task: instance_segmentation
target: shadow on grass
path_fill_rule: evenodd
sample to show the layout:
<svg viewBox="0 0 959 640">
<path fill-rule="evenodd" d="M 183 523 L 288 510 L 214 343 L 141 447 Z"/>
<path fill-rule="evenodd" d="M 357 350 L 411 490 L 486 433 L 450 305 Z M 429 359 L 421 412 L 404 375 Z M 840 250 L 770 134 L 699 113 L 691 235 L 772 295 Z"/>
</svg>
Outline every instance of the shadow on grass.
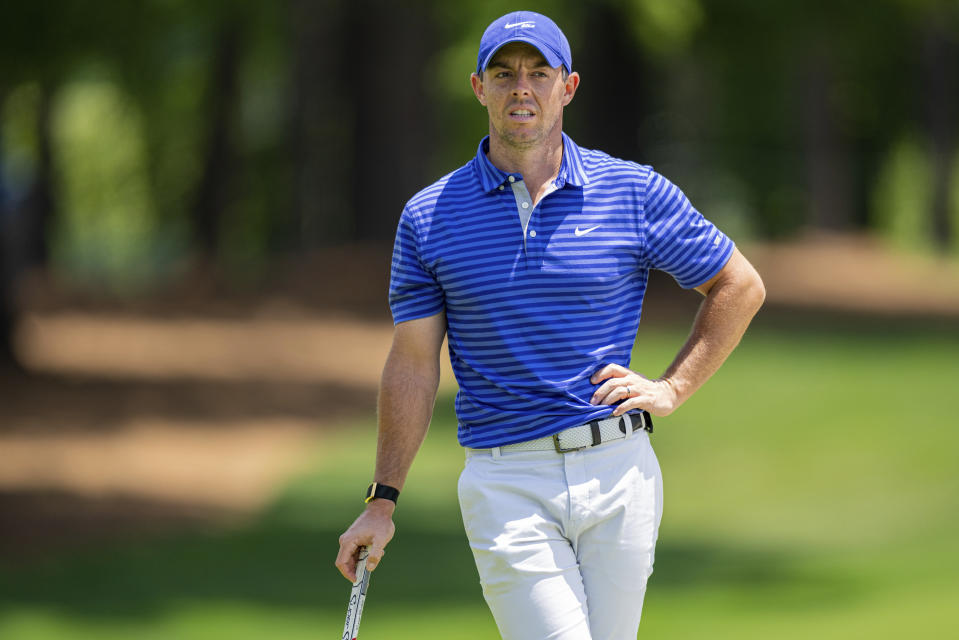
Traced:
<svg viewBox="0 0 959 640">
<path fill-rule="evenodd" d="M 312 611 L 344 609 L 350 585 L 337 573 L 333 563 L 344 518 L 331 518 L 328 526 L 306 526 L 264 521 L 240 531 L 211 533 L 195 532 L 97 548 L 50 555 L 0 571 L 0 612 L 23 607 L 55 608 L 75 616 L 108 617 L 139 617 L 161 613 L 169 607 L 184 604 L 242 602 Z M 471 559 L 462 534 L 429 531 L 402 524 L 404 535 L 391 545 L 387 560 L 375 576 L 376 590 L 385 601 L 436 602 L 470 601 L 479 596 Z"/>
<path fill-rule="evenodd" d="M 32 373 L 25 376 L 0 373 L 0 387 L 5 391 L 0 407 L 0 433 L 28 433 L 107 432 L 120 429 L 134 421 L 145 418 L 181 423 L 201 422 L 205 425 L 231 427 L 238 420 L 248 421 L 260 418 L 296 418 L 314 421 L 321 415 L 328 424 L 371 411 L 375 403 L 375 387 L 326 381 L 215 380 L 186 376 L 169 380 L 139 380 L 108 376 Z"/>
<path fill-rule="evenodd" d="M 316 505 L 307 522 L 293 522 L 279 510 L 247 528 L 230 532 L 207 533 L 197 532 L 50 556 L 42 560 L 0 572 L 0 614 L 22 608 L 49 609 L 74 617 L 94 619 L 134 619 L 155 616 L 185 604 L 196 607 L 226 603 L 248 604 L 305 613 L 341 613 L 349 588 L 333 566 L 338 536 L 355 511 L 355 505 Z M 828 575 L 807 569 L 787 551 L 760 551 L 703 543 L 672 544 L 664 540 L 657 550 L 657 568 L 650 588 L 659 592 L 672 592 L 723 589 L 760 603 L 791 608 L 842 602 L 862 589 L 840 574 Z M 382 602 L 414 608 L 460 605 L 483 606 L 473 561 L 455 509 L 430 512 L 408 509 L 397 521 L 399 533 L 391 544 L 386 558 L 373 577 L 373 595 Z"/>
<path fill-rule="evenodd" d="M 670 543 L 661 541 L 657 548 L 655 572 L 649 584 L 652 591 L 721 591 L 732 597 L 748 600 L 753 607 L 764 606 L 779 609 L 817 609 L 839 607 L 862 597 L 870 587 L 841 569 L 832 572 L 819 565 L 813 567 L 809 560 L 822 560 L 803 557 L 786 549 L 774 550 L 763 550 L 706 543 Z"/>
</svg>

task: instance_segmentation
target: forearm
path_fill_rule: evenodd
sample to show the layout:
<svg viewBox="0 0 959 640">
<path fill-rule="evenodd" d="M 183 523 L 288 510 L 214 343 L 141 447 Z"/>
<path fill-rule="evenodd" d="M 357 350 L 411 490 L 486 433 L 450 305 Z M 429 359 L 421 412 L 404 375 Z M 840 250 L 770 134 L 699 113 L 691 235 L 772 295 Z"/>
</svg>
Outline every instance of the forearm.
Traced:
<svg viewBox="0 0 959 640">
<path fill-rule="evenodd" d="M 717 281 L 709 290 L 699 309 L 690 334 L 674 360 L 661 378 L 676 394 L 676 406 L 682 404 L 716 372 L 739 343 L 753 317 L 760 307 L 765 297 L 765 291 L 758 275 L 750 268 L 736 271 L 728 278 Z"/>
<path fill-rule="evenodd" d="M 378 440 L 374 481 L 402 489 L 413 461 L 426 435 L 431 418 L 439 380 L 439 362 L 420 362 L 405 353 L 394 349 L 389 355 L 382 376 L 378 401 Z"/>
<path fill-rule="evenodd" d="M 431 417 L 439 379 L 439 351 L 445 331 L 445 315 L 439 314 L 428 318 L 402 323 L 396 327 L 392 347 L 383 371 L 378 399 L 378 434 L 377 457 L 373 481 L 402 489 L 413 460 L 425 437 Z M 356 581 L 357 550 L 362 546 L 369 547 L 367 567 L 371 570 L 377 566 L 395 532 L 392 515 L 396 505 L 393 501 L 381 498 L 372 500 L 340 539 L 340 548 L 335 565 L 348 580 Z"/>
</svg>

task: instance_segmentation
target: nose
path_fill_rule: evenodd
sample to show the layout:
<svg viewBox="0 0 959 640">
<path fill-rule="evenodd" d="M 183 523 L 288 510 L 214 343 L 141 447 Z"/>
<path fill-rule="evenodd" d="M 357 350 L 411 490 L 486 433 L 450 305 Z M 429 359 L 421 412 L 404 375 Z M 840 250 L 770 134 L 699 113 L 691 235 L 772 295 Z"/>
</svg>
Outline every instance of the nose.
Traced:
<svg viewBox="0 0 959 640">
<path fill-rule="evenodd" d="M 519 75 L 514 83 L 512 91 L 512 95 L 517 96 L 524 96 L 530 94 L 530 86 L 527 78 L 523 75 Z"/>
</svg>

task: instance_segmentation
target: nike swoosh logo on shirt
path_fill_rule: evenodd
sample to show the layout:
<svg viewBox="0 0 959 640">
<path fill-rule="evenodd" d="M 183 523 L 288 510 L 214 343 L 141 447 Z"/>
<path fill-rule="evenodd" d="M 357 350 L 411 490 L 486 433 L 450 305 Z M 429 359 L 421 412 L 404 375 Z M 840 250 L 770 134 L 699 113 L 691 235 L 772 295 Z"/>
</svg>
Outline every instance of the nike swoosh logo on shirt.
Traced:
<svg viewBox="0 0 959 640">
<path fill-rule="evenodd" d="M 582 230 L 578 227 L 575 228 L 574 233 L 575 236 L 579 237 L 583 236 L 600 227 L 602 225 L 596 225 L 586 229 L 582 229 Z"/>
</svg>

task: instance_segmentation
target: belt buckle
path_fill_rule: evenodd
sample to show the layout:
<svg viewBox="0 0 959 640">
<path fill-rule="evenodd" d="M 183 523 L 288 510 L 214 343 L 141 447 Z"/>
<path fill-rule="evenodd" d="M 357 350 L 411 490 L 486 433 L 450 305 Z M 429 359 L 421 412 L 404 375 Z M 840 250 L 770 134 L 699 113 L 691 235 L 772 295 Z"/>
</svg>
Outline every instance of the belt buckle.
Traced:
<svg viewBox="0 0 959 640">
<path fill-rule="evenodd" d="M 554 445 L 556 451 L 561 454 L 566 453 L 579 451 L 589 447 L 589 444 L 583 446 L 568 448 L 563 448 L 560 443 L 559 437 L 560 433 L 556 433 L 552 435 L 553 439 Z"/>
</svg>

